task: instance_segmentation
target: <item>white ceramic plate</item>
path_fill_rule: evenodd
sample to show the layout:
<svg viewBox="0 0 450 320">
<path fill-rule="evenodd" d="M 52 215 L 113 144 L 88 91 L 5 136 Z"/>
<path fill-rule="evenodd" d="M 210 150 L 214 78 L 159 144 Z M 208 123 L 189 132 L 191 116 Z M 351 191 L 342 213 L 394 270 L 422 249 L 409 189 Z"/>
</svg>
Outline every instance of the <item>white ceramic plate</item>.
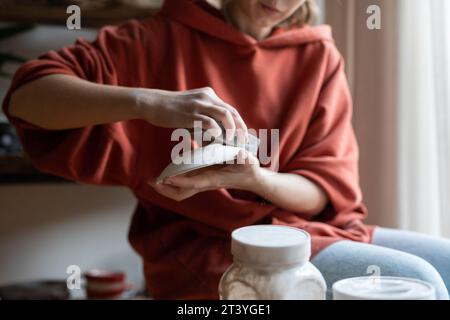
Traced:
<svg viewBox="0 0 450 320">
<path fill-rule="evenodd" d="M 192 171 L 211 166 L 225 163 L 235 159 L 242 148 L 218 144 L 211 144 L 207 146 L 185 153 L 181 156 L 179 156 L 174 159 L 174 163 L 172 163 L 166 167 L 157 179 L 157 182 L 162 182 L 165 178 L 182 175 Z M 181 163 L 182 164 L 175 164 L 175 163 Z"/>
</svg>

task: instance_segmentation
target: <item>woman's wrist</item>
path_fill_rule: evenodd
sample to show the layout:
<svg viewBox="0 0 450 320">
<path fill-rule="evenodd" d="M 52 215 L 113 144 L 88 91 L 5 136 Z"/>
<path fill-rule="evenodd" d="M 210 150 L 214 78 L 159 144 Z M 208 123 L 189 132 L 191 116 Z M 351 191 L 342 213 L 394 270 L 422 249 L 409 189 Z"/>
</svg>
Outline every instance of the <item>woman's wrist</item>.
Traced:
<svg viewBox="0 0 450 320">
<path fill-rule="evenodd" d="M 152 97 L 148 97 L 147 89 L 139 88 L 131 88 L 129 94 L 131 101 L 131 106 L 130 111 L 135 119 L 146 119 L 147 121 L 149 111 L 152 107 L 151 98 Z"/>
<path fill-rule="evenodd" d="M 241 184 L 241 189 L 252 192 L 262 197 L 270 191 L 271 184 L 270 183 L 270 175 L 277 174 L 265 168 L 259 167 L 260 166 L 255 166 L 249 175 L 238 182 Z"/>
</svg>

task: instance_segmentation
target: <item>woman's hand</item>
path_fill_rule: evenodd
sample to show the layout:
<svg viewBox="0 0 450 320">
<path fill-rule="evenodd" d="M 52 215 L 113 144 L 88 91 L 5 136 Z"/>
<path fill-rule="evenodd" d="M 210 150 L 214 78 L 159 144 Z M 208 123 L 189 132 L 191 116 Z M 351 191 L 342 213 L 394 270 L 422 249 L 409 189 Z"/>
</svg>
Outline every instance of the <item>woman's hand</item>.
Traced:
<svg viewBox="0 0 450 320">
<path fill-rule="evenodd" d="M 216 133 L 221 133 L 221 126 L 226 129 L 227 139 L 232 139 L 236 133 L 241 142 L 247 136 L 247 128 L 242 118 L 236 109 L 219 98 L 212 88 L 206 87 L 187 91 L 170 91 L 150 89 L 137 89 L 136 94 L 137 108 L 139 117 L 146 120 L 156 126 L 171 128 L 194 128 L 194 121 L 201 121 L 203 130 L 214 129 Z"/>
<path fill-rule="evenodd" d="M 179 176 L 166 178 L 162 183 L 156 183 L 156 180 L 148 183 L 159 193 L 167 197 L 176 201 L 182 201 L 195 195 L 202 192 L 220 189 L 230 189 L 251 190 L 259 174 L 260 167 L 259 162 L 254 156 L 244 150 L 240 151 L 234 164 L 230 164 L 218 165 L 199 170 Z"/>
<path fill-rule="evenodd" d="M 158 193 L 177 201 L 182 201 L 202 192 L 220 189 L 235 189 L 249 191 L 254 193 L 276 206 L 295 213 L 305 219 L 311 219 L 324 210 L 329 201 L 328 196 L 320 185 L 298 174 L 292 173 L 279 173 L 260 167 L 257 159 L 247 152 L 243 151 L 238 154 L 238 162 L 243 164 L 221 165 L 200 170 L 181 176 L 167 178 L 160 185 L 153 181 L 149 183 Z"/>
</svg>

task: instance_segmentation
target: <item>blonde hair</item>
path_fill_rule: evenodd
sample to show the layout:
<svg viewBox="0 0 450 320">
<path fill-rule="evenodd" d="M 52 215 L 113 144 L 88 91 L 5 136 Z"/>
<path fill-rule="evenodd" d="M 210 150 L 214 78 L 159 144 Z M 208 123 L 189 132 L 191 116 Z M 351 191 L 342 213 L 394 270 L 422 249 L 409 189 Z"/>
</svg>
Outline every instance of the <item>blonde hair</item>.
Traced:
<svg viewBox="0 0 450 320">
<path fill-rule="evenodd" d="M 319 14 L 319 9 L 316 0 L 306 0 L 304 4 L 285 21 L 281 23 L 282 26 L 289 27 L 301 27 L 306 24 L 314 23 L 317 18 Z M 229 3 L 234 0 L 218 0 L 218 5 L 219 3 L 220 8 L 223 8 Z"/>
</svg>

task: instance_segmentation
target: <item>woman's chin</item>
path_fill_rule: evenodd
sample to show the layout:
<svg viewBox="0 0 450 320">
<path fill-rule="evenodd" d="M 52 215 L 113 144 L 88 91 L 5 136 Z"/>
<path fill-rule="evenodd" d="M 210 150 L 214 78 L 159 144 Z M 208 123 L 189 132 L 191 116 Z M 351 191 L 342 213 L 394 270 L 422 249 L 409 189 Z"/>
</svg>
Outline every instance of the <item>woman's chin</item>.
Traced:
<svg viewBox="0 0 450 320">
<path fill-rule="evenodd" d="M 256 21 L 254 21 L 254 25 L 261 29 L 272 29 L 278 25 L 279 23 L 279 21 L 272 21 L 272 19 L 268 19 L 260 18 Z"/>
</svg>

